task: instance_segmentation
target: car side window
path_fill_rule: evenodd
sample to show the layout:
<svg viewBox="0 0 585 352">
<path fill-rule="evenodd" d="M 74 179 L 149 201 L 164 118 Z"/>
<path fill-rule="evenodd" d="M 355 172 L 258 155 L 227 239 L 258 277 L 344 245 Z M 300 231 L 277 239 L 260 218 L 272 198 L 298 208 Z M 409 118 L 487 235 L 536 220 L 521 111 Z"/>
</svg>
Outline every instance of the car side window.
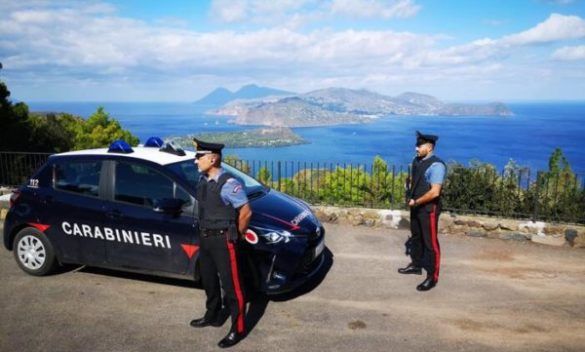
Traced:
<svg viewBox="0 0 585 352">
<path fill-rule="evenodd" d="M 182 208 L 183 212 L 183 215 L 192 216 L 194 215 L 195 207 L 195 201 L 193 197 L 186 191 L 181 187 L 175 183 L 176 187 L 175 188 L 175 193 L 174 198 L 180 199 L 184 201 L 184 204 Z"/>
<path fill-rule="evenodd" d="M 97 197 L 99 196 L 99 185 L 102 162 L 100 161 L 68 161 L 66 162 L 59 162 L 54 165 L 54 188 L 58 190 L 66 191 Z"/>
<path fill-rule="evenodd" d="M 153 207 L 156 200 L 165 199 L 171 199 L 175 198 L 184 200 L 186 206 L 191 205 L 192 200 L 188 193 L 166 176 L 154 169 L 140 164 L 124 162 L 118 162 L 116 165 L 114 194 L 115 200 L 148 207 Z"/>
</svg>

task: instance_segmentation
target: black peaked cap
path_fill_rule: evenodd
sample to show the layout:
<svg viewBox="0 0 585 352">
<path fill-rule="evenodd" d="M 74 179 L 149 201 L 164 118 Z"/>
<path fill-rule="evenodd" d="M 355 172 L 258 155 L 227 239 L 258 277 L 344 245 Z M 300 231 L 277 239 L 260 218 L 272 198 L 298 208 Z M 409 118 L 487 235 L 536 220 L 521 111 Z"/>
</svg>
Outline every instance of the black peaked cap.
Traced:
<svg viewBox="0 0 585 352">
<path fill-rule="evenodd" d="M 214 143 L 206 142 L 193 138 L 193 144 L 195 148 L 195 152 L 208 153 L 212 153 L 221 154 L 223 147 L 224 149 L 224 144 L 218 143 Z"/>
<path fill-rule="evenodd" d="M 420 145 L 427 143 L 431 143 L 431 144 L 435 145 L 439 137 L 435 135 L 428 134 L 424 134 L 419 131 L 416 131 L 417 142 L 416 143 L 417 146 Z"/>
</svg>

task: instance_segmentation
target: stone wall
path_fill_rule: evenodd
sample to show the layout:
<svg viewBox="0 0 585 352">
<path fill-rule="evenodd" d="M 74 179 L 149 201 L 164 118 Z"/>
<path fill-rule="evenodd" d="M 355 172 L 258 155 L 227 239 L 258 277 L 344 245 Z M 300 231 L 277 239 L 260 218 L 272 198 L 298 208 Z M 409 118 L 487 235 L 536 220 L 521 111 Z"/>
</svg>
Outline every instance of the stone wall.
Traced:
<svg viewBox="0 0 585 352">
<path fill-rule="evenodd" d="M 4 187 L 0 187 L 0 221 L 3 221 L 6 215 L 8 207 L 9 207 L 9 198 L 12 191 L 12 189 Z"/>
<path fill-rule="evenodd" d="M 493 238 L 505 240 L 526 241 L 555 246 L 569 246 L 575 248 L 585 248 L 585 226 L 539 222 L 492 217 L 456 215 L 445 211 L 439 218 L 439 232 L 465 236 Z M 313 209 L 320 220 L 325 223 L 336 223 L 360 226 L 380 227 L 409 229 L 410 223 L 409 211 L 399 210 L 387 210 L 356 208 L 342 208 L 326 206 L 314 206 Z"/>
</svg>

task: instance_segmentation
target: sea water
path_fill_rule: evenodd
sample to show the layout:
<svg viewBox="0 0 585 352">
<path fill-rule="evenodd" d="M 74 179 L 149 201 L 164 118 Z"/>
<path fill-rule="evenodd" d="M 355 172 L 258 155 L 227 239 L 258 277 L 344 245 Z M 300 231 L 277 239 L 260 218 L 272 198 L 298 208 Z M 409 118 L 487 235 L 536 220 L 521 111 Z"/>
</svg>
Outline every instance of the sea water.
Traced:
<svg viewBox="0 0 585 352">
<path fill-rule="evenodd" d="M 389 116 L 373 119 L 371 123 L 317 127 L 296 128 L 292 129 L 310 143 L 308 144 L 274 148 L 233 148 L 225 150 L 225 154 L 235 154 L 246 160 L 277 161 L 306 161 L 348 164 L 371 164 L 375 156 L 379 155 L 389 163 L 398 166 L 407 165 L 414 156 L 415 131 L 439 135 L 436 154 L 446 161 L 457 162 L 467 166 L 473 159 L 495 165 L 500 171 L 511 158 L 518 164 L 533 170 L 547 170 L 549 157 L 555 148 L 561 148 L 574 171 L 581 176 L 585 175 L 585 154 L 581 148 L 585 135 L 585 102 L 565 103 L 552 102 L 540 103 L 507 103 L 514 116 L 467 116 L 461 117 L 429 116 Z M 109 115 L 119 120 L 123 126 L 144 141 L 151 136 L 175 136 L 195 133 L 237 131 L 254 128 L 259 126 L 239 126 L 230 122 L 230 118 L 205 115 L 205 108 L 189 103 L 110 103 L 34 102 L 28 104 L 31 111 L 56 112 L 66 112 L 86 117 L 95 112 L 98 106 L 103 106 Z"/>
</svg>

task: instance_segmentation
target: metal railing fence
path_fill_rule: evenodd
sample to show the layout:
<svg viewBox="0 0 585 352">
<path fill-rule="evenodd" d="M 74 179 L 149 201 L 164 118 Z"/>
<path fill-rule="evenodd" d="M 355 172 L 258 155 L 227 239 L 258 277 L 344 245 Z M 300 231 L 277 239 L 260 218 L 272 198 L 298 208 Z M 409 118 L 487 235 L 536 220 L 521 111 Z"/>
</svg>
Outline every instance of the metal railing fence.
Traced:
<svg viewBox="0 0 585 352">
<path fill-rule="evenodd" d="M 0 152 L 0 186 L 14 187 L 25 183 L 34 172 L 47 161 L 51 153 L 14 152 Z"/>
<path fill-rule="evenodd" d="M 450 163 L 442 195 L 443 209 L 458 213 L 479 214 L 516 218 L 577 223 L 585 223 L 585 185 L 582 178 L 572 173 L 534 171 L 526 168 L 498 171 L 492 166 L 486 164 L 468 167 Z M 304 200 L 310 204 L 393 209 L 406 209 L 406 194 L 404 186 L 408 175 L 408 166 L 390 165 L 378 158 L 370 164 L 294 161 L 280 161 L 242 160 L 226 157 L 226 162 L 254 177 L 269 187 Z M 49 153 L 0 152 L 0 185 L 13 187 L 24 183 L 49 157 Z"/>
</svg>

